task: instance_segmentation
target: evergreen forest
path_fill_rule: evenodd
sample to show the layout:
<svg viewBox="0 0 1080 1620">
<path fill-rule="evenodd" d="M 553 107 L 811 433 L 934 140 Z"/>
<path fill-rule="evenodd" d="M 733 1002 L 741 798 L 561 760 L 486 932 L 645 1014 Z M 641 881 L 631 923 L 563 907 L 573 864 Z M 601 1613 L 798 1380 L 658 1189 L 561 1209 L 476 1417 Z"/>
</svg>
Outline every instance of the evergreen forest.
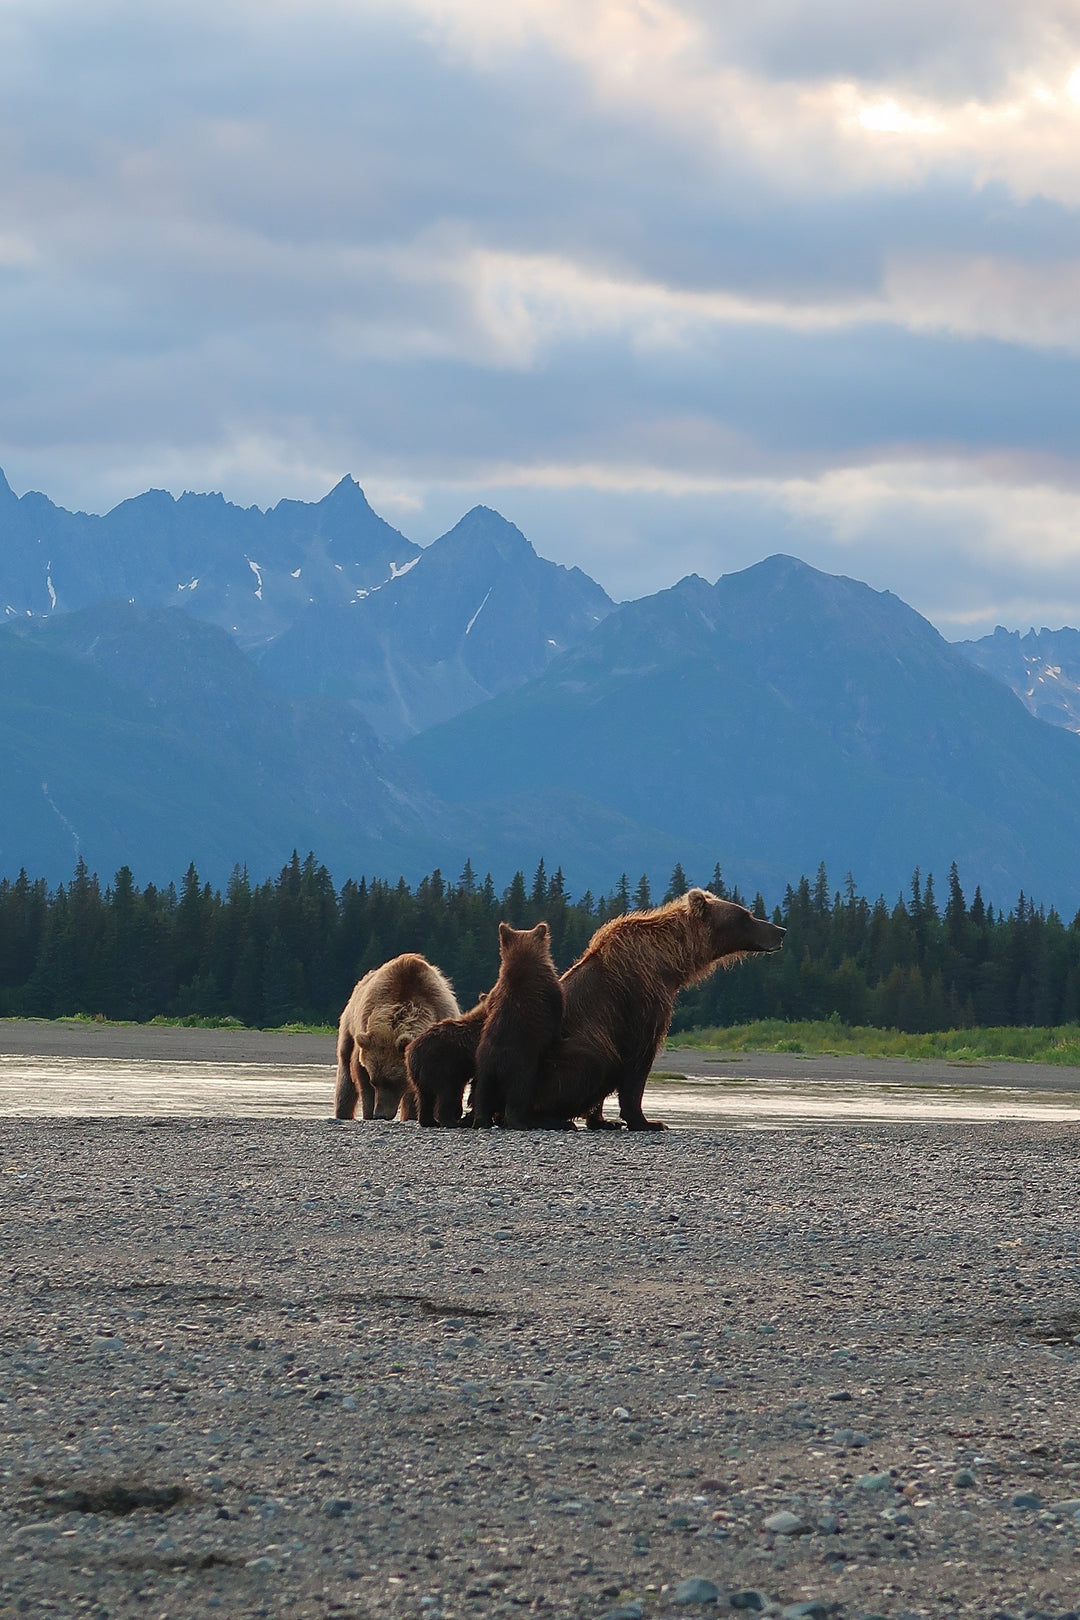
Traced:
<svg viewBox="0 0 1080 1620">
<path fill-rule="evenodd" d="M 467 866 L 454 883 L 436 871 L 416 885 L 350 879 L 337 891 L 325 866 L 295 854 L 276 878 L 256 885 L 238 868 L 223 893 L 203 883 L 192 865 L 179 886 L 139 888 L 125 866 L 105 888 L 80 860 L 70 883 L 51 889 L 25 875 L 0 882 L 0 1016 L 76 1016 L 145 1021 L 156 1016 L 235 1020 L 249 1026 L 335 1023 L 354 983 L 365 971 L 404 951 L 419 951 L 447 971 L 464 1008 L 498 975 L 498 920 L 523 928 L 548 920 L 556 963 L 564 969 L 582 952 L 600 922 L 684 893 L 689 881 L 677 865 L 665 894 L 654 897 L 644 876 L 634 887 L 624 878 L 609 895 L 570 897 L 560 869 L 550 875 L 542 860 L 531 881 L 520 871 L 502 892 Z M 940 901 L 932 877 L 915 872 L 907 895 L 869 902 L 850 879 L 832 892 L 825 869 L 789 888 L 770 916 L 789 930 L 783 952 L 714 975 L 679 998 L 675 1031 L 769 1019 L 828 1019 L 915 1032 L 979 1026 L 1068 1024 L 1080 1018 L 1080 914 L 1069 923 L 1022 894 L 1008 912 L 985 903 L 978 888 L 968 903 L 954 863 Z M 760 894 L 750 901 L 727 887 L 718 866 L 705 887 L 768 915 Z"/>
</svg>

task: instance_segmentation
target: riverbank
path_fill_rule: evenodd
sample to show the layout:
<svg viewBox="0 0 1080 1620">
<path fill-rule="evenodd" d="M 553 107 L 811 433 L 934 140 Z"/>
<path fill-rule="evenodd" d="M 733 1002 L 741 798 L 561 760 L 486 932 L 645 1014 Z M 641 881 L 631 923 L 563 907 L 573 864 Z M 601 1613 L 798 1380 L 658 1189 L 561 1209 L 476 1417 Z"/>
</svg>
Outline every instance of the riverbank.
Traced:
<svg viewBox="0 0 1080 1620">
<path fill-rule="evenodd" d="M 890 1126 L 780 1132 L 683 1131 L 652 1137 L 421 1132 L 411 1127 L 286 1121 L 108 1119 L 0 1122 L 0 1612 L 135 1615 L 459 1617 L 727 1614 L 734 1593 L 748 1613 L 810 1603 L 809 1617 L 1062 1615 L 1074 1609 L 1080 1544 L 1080 1128 L 1032 1125 Z"/>
</svg>

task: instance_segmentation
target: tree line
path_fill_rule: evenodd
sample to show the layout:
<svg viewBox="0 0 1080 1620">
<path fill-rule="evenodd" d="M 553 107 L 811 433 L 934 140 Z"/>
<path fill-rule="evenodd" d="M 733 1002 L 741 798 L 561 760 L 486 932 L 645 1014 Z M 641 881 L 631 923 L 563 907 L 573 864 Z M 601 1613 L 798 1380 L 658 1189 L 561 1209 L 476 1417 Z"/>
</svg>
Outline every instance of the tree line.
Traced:
<svg viewBox="0 0 1080 1620">
<path fill-rule="evenodd" d="M 349 880 L 337 891 L 325 866 L 295 853 L 276 878 L 256 884 L 238 867 L 223 891 L 210 887 L 191 865 L 179 887 L 138 887 L 126 866 L 105 887 L 80 859 L 71 881 L 54 889 L 24 873 L 0 883 L 0 1015 L 54 1017 L 77 1014 L 143 1021 L 158 1016 L 234 1019 L 248 1026 L 335 1022 L 358 976 L 403 951 L 419 951 L 448 972 L 464 1008 L 493 983 L 498 971 L 497 924 L 501 917 L 517 928 L 548 920 L 555 960 L 564 969 L 578 956 L 602 921 L 685 893 L 689 880 L 677 865 L 665 894 L 654 898 L 644 876 L 633 889 L 625 877 L 607 895 L 570 897 L 560 868 L 550 875 L 542 860 L 530 883 L 520 870 L 502 892 L 467 864 L 455 882 L 434 871 L 413 888 L 404 882 Z M 1080 1021 L 1080 912 L 1070 923 L 1021 894 L 1011 910 L 994 910 L 977 889 L 968 903 L 954 863 L 941 904 L 932 877 L 914 873 L 909 890 L 891 905 L 859 895 L 852 877 L 833 892 L 824 867 L 787 890 L 770 918 L 789 929 L 783 953 L 714 976 L 680 996 L 675 1030 L 772 1018 L 797 1020 L 829 1018 L 914 1032 L 985 1025 L 1053 1025 Z M 770 916 L 759 893 L 751 902 L 726 885 L 718 865 L 704 888 Z"/>
</svg>

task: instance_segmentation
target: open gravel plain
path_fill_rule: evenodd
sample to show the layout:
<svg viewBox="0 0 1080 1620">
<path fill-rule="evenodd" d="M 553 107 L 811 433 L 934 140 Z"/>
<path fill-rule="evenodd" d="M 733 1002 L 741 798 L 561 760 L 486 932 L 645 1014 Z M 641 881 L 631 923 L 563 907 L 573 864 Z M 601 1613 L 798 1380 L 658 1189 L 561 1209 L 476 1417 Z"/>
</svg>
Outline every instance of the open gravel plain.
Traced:
<svg viewBox="0 0 1080 1620">
<path fill-rule="evenodd" d="M 1064 1615 L 1080 1608 L 1080 1138 L 1075 1124 L 916 1124 L 769 1130 L 689 1129 L 656 1136 L 476 1134 L 299 1119 L 109 1119 L 0 1121 L 0 1615 L 397 1617 L 620 1616 L 785 1613 L 790 1616 Z"/>
</svg>

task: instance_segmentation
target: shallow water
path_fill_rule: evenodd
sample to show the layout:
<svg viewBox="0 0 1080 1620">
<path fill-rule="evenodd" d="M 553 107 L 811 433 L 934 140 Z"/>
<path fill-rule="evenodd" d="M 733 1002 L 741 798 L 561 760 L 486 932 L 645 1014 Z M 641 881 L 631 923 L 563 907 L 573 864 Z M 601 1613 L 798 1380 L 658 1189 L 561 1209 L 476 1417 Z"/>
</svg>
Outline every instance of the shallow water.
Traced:
<svg viewBox="0 0 1080 1620">
<path fill-rule="evenodd" d="M 285 1067 L 267 1064 L 185 1062 L 173 1065 L 147 1060 L 16 1056 L 0 1054 L 0 1116 L 98 1116 L 109 1115 L 222 1117 L 291 1116 L 325 1117 L 333 1111 L 333 1071 L 319 1065 Z"/>
<path fill-rule="evenodd" d="M 26 1116 L 329 1117 L 333 1103 L 333 1069 L 323 1065 L 187 1062 L 172 1064 L 148 1060 L 0 1055 L 0 1117 Z M 857 1125 L 866 1122 L 1023 1120 L 1080 1123 L 1080 1093 L 1030 1090 L 1020 1088 L 878 1084 L 825 1079 L 781 1081 L 740 1074 L 738 1078 L 651 1079 L 645 1097 L 646 1113 L 674 1127 L 778 1128 L 809 1124 Z"/>
</svg>

